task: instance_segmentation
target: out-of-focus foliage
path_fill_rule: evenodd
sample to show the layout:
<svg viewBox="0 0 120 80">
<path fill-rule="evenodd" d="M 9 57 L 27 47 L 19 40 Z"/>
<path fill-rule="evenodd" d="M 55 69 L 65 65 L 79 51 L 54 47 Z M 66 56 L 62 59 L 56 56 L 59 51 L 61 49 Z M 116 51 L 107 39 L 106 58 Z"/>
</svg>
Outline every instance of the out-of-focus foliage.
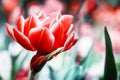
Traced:
<svg viewBox="0 0 120 80">
<path fill-rule="evenodd" d="M 112 47 L 110 38 L 106 28 L 105 29 L 104 33 L 105 31 L 105 38 L 106 52 L 105 65 L 104 76 L 104 80 L 117 80 L 117 69 L 114 57 Z"/>
</svg>

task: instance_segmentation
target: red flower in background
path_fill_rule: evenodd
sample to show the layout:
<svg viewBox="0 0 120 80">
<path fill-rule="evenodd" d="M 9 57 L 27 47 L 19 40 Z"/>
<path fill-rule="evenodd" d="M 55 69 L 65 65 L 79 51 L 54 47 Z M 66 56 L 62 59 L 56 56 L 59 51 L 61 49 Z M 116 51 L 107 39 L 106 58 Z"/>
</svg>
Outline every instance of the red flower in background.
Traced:
<svg viewBox="0 0 120 80">
<path fill-rule="evenodd" d="M 27 5 L 28 13 L 29 14 L 33 14 L 37 13 L 41 11 L 43 11 L 47 13 L 49 13 L 60 10 L 62 13 L 64 12 L 66 8 L 65 4 L 58 0 L 44 0 L 44 4 L 40 4 L 40 3 L 36 1 L 32 1 Z"/>
<path fill-rule="evenodd" d="M 22 13 L 23 15 L 23 10 L 20 6 L 16 6 L 13 11 L 9 14 L 7 19 L 8 21 L 8 22 L 12 23 L 16 23 L 17 19 L 19 18 Z"/>
<path fill-rule="evenodd" d="M 21 68 L 17 74 L 16 73 L 15 80 L 29 80 L 29 76 L 28 78 L 29 74 L 29 70 L 22 68 Z"/>
<path fill-rule="evenodd" d="M 76 1 L 71 1 L 69 6 L 70 8 L 70 12 L 77 12 L 78 9 L 81 4 L 82 3 L 78 0 L 74 0 Z"/>
<path fill-rule="evenodd" d="M 82 10 L 85 14 L 89 14 L 93 12 L 92 11 L 97 7 L 97 0 L 85 0 L 85 1 L 82 7 Z"/>
<path fill-rule="evenodd" d="M 97 0 L 86 0 L 86 5 L 87 9 L 86 7 L 86 13 L 89 14 L 96 8 L 97 4 Z"/>
<path fill-rule="evenodd" d="M 46 62 L 48 58 L 48 55 L 52 52 L 58 49 L 58 48 L 62 48 L 62 50 L 60 52 L 67 50 L 73 46 L 76 43 L 77 39 L 75 38 L 75 34 L 73 32 L 73 27 L 74 29 L 72 22 L 73 16 L 69 15 L 61 15 L 61 13 L 59 12 L 55 12 L 50 14 L 46 14 L 42 12 L 34 16 L 29 16 L 25 21 L 24 18 L 21 16 L 18 20 L 16 25 L 18 26 L 16 28 L 11 26 L 8 24 L 6 24 L 6 28 L 9 35 L 22 46 L 26 49 L 32 51 L 37 51 L 37 54 L 32 58 L 31 63 L 31 68 L 32 72 L 37 72 L 41 69 L 35 69 L 37 68 L 41 68 L 38 66 L 43 66 Z M 54 55 L 50 57 L 52 58 Z M 59 53 L 58 51 L 57 53 Z M 56 53 L 55 55 L 57 55 Z"/>
<path fill-rule="evenodd" d="M 8 14 L 12 12 L 16 7 L 18 4 L 19 0 L 2 0 L 2 6 L 4 11 Z"/>
<path fill-rule="evenodd" d="M 29 69 L 26 69 L 22 68 L 16 73 L 15 78 L 15 80 L 29 80 Z M 33 79 L 36 80 L 36 77 Z"/>
</svg>

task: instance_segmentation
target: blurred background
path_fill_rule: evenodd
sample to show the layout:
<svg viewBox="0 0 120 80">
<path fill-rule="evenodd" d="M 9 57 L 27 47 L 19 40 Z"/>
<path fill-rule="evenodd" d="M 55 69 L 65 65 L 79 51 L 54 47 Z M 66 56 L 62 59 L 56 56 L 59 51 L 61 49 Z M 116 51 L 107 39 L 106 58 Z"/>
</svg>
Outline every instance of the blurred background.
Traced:
<svg viewBox="0 0 120 80">
<path fill-rule="evenodd" d="M 105 55 L 105 50 L 104 31 L 104 27 L 106 26 L 110 35 L 110 37 L 112 41 L 113 50 L 118 71 L 119 73 L 120 71 L 120 0 L 0 0 L 0 80 L 9 80 L 13 79 L 10 77 L 15 77 L 15 80 L 28 80 L 25 78 L 29 77 L 30 67 L 29 69 L 29 64 L 32 57 L 35 53 L 36 52 L 31 52 L 24 49 L 17 43 L 9 37 L 6 31 L 5 27 L 5 23 L 8 23 L 15 26 L 16 22 L 20 15 L 23 15 L 26 19 L 28 15 L 32 14 L 36 14 L 42 11 L 48 13 L 56 11 L 61 11 L 63 15 L 64 14 L 70 14 L 74 16 L 74 18 L 73 23 L 75 27 L 74 30 L 76 32 L 77 36 L 79 39 L 76 45 L 74 46 L 69 50 L 60 54 L 52 60 L 48 61 L 44 68 L 43 68 L 41 72 L 38 73 L 35 79 L 36 80 L 103 80 L 104 67 Z M 119 80 L 120 80 L 120 74 L 119 76 Z"/>
</svg>

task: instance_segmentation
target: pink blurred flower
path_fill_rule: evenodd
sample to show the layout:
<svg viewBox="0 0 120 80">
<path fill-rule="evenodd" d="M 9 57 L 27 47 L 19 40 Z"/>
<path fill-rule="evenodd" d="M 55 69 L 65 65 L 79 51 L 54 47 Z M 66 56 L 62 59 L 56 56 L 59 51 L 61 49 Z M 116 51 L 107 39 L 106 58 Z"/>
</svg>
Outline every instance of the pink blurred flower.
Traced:
<svg viewBox="0 0 120 80">
<path fill-rule="evenodd" d="M 95 40 L 94 45 L 94 49 L 96 53 L 105 53 L 105 45 L 101 42 L 99 40 Z"/>
<path fill-rule="evenodd" d="M 47 12 L 51 12 L 60 10 L 62 13 L 65 9 L 65 5 L 61 2 L 58 0 L 46 0 L 45 7 L 45 8 Z"/>
<path fill-rule="evenodd" d="M 120 36 L 120 31 L 114 28 L 115 29 L 110 30 L 112 29 L 109 29 L 109 32 L 112 44 L 114 54 L 115 53 L 116 55 L 116 53 L 120 53 L 120 44 L 119 40 L 120 42 L 119 34 Z M 105 45 L 103 41 L 97 41 L 96 39 L 94 48 L 97 53 L 105 53 Z"/>
<path fill-rule="evenodd" d="M 18 4 L 19 0 L 2 0 L 2 7 L 4 11 L 8 14 L 12 12 L 16 7 Z"/>
<path fill-rule="evenodd" d="M 28 13 L 31 14 L 35 14 L 42 11 L 48 13 L 56 11 L 61 11 L 62 13 L 65 9 L 65 5 L 61 2 L 58 0 L 45 0 L 45 3 L 43 4 L 39 4 L 38 2 L 34 1 L 29 3 L 28 6 Z"/>
<path fill-rule="evenodd" d="M 120 14 L 120 7 L 119 7 L 115 9 L 115 15 L 114 13 L 115 17 L 116 20 L 115 20 L 118 26 L 116 27 L 119 27 L 120 23 L 120 18 L 118 17 Z"/>
<path fill-rule="evenodd" d="M 94 29 L 92 27 L 89 23 L 85 22 L 87 23 L 82 23 L 79 27 L 79 32 L 81 36 L 92 36 L 93 34 Z"/>
<path fill-rule="evenodd" d="M 118 8 L 114 8 L 109 5 L 105 3 L 101 3 L 97 9 L 93 12 L 93 17 L 95 21 L 101 24 L 105 25 L 109 27 L 118 27 L 120 23 L 120 21 L 119 17 L 118 17 L 120 13 L 120 9 Z"/>
<path fill-rule="evenodd" d="M 43 9 L 43 5 L 42 4 L 38 4 L 40 3 L 36 1 L 34 1 L 30 2 L 27 6 L 28 12 L 28 14 L 36 14 L 40 12 L 41 11 L 40 7 L 41 8 Z"/>
<path fill-rule="evenodd" d="M 96 8 L 97 4 L 97 0 L 85 0 L 85 1 L 82 7 L 82 12 L 86 14 L 88 14 L 92 13 L 92 11 Z"/>
<path fill-rule="evenodd" d="M 112 30 L 114 29 L 110 30 L 109 32 L 111 39 L 113 47 L 114 53 L 120 53 L 120 39 L 119 35 L 120 37 L 120 32 L 117 30 Z"/>
<path fill-rule="evenodd" d="M 21 68 L 17 73 L 15 77 L 15 80 L 29 80 L 29 69 L 27 69 Z M 34 80 L 36 80 L 35 77 Z"/>
<path fill-rule="evenodd" d="M 15 24 L 20 16 L 23 14 L 23 11 L 21 7 L 20 6 L 16 6 L 18 7 L 15 7 L 13 11 L 8 15 L 8 22 Z"/>
</svg>

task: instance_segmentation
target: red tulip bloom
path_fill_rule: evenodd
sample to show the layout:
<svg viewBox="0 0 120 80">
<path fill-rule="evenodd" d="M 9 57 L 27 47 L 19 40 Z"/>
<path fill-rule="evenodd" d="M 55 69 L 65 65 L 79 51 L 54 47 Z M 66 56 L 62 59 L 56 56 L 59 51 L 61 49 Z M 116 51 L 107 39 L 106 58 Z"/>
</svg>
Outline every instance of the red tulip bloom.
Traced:
<svg viewBox="0 0 120 80">
<path fill-rule="evenodd" d="M 73 46 L 76 42 L 77 40 L 73 32 L 73 25 L 71 24 L 72 22 L 73 16 L 69 15 L 61 15 L 61 13 L 60 12 L 56 13 L 57 12 L 50 14 L 40 13 L 34 16 L 29 16 L 26 20 L 21 16 L 18 20 L 16 25 L 18 26 L 16 28 L 11 26 L 8 24 L 6 24 L 6 28 L 9 35 L 22 46 L 26 49 L 29 50 L 33 51 L 37 51 L 37 53 L 32 59 L 30 65 L 32 73 L 36 74 L 37 72 L 41 70 L 44 65 L 47 61 L 48 60 L 52 59 L 52 58 L 61 52 L 67 50 Z M 50 53 L 52 52 L 55 53 L 55 54 Z"/>
<path fill-rule="evenodd" d="M 73 16 L 69 15 L 61 15 L 61 13 L 59 12 L 56 13 L 56 12 L 50 14 L 46 14 L 42 12 L 34 16 L 29 16 L 26 20 L 21 16 L 18 20 L 16 26 L 16 28 L 11 26 L 8 24 L 6 24 L 6 28 L 9 35 L 22 46 L 26 49 L 32 51 L 37 51 L 40 57 L 41 56 L 45 55 L 44 56 L 49 54 L 55 50 L 61 47 L 63 47 L 63 51 L 67 50 L 73 46 L 76 43 L 77 39 L 75 39 L 75 36 L 73 32 L 73 25 L 71 24 L 72 22 Z"/>
</svg>

